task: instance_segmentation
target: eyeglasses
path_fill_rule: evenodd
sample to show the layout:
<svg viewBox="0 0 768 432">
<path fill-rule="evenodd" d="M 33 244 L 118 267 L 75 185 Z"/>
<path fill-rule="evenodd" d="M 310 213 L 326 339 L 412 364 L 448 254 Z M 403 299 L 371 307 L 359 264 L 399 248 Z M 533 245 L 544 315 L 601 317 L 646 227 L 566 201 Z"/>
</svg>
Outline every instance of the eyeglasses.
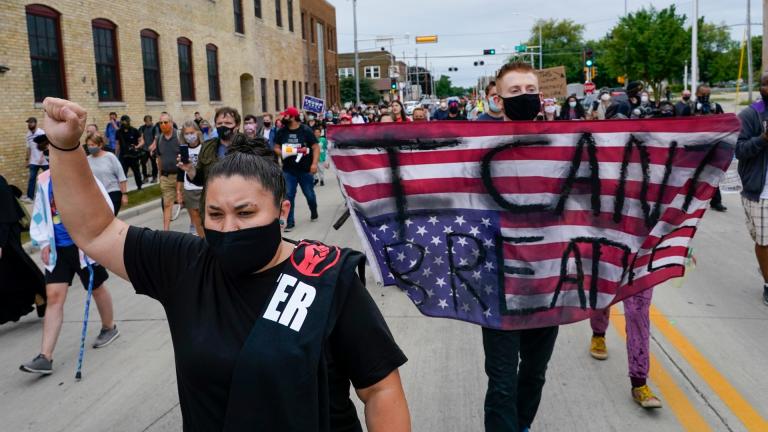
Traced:
<svg viewBox="0 0 768 432">
<path fill-rule="evenodd" d="M 160 121 L 159 124 L 168 124 L 171 122 L 167 121 Z"/>
</svg>

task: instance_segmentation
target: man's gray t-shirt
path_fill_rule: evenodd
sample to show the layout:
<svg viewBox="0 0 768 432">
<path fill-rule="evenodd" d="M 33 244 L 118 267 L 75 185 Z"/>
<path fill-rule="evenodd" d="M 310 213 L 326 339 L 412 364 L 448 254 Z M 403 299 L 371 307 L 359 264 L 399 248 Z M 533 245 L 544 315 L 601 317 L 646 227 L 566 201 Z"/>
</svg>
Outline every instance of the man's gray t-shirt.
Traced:
<svg viewBox="0 0 768 432">
<path fill-rule="evenodd" d="M 107 192 L 111 192 L 120 191 L 120 182 L 126 181 L 127 179 L 120 163 L 116 156 L 110 152 L 102 151 L 102 156 L 97 157 L 91 156 L 87 158 L 92 171 L 95 176 L 102 184 L 105 188 Z"/>
<path fill-rule="evenodd" d="M 177 157 L 179 154 L 180 143 L 175 131 L 168 140 L 162 133 L 157 138 L 157 155 L 161 158 L 160 171 L 162 175 L 176 174 L 178 172 L 177 161 Z"/>
</svg>

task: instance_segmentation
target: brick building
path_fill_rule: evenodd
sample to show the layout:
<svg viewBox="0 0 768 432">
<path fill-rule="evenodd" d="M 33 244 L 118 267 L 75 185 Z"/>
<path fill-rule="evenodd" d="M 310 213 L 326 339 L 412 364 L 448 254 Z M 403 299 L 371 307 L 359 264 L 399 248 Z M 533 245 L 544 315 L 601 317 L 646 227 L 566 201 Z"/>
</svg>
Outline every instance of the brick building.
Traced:
<svg viewBox="0 0 768 432">
<path fill-rule="evenodd" d="M 226 105 L 234 106 L 244 113 L 278 112 L 290 105 L 298 105 L 311 76 L 304 64 L 305 45 L 301 39 L 301 0 L 191 0 L 184 2 L 173 0 L 120 0 L 106 3 L 94 0 L 42 0 L 36 3 L 19 0 L 3 1 L 2 18 L 0 24 L 0 71 L 0 85 L 3 95 L 0 105 L 0 171 L 10 182 L 21 186 L 26 183 L 25 152 L 26 117 L 42 118 L 41 101 L 46 96 L 66 97 L 82 105 L 88 112 L 88 121 L 104 128 L 110 111 L 130 115 L 137 127 L 146 113 L 157 119 L 161 111 L 168 111 L 177 121 L 191 118 L 196 110 L 210 120 L 216 108 Z M 334 12 L 325 11 L 324 23 L 334 39 L 326 43 L 336 49 Z"/>
<path fill-rule="evenodd" d="M 339 103 L 339 87 L 337 71 L 338 58 L 337 51 L 336 20 L 335 8 L 325 0 L 301 0 L 301 35 L 305 45 L 304 56 L 305 84 L 304 94 L 308 94 L 325 100 L 327 107 Z"/>
<path fill-rule="evenodd" d="M 374 88 L 381 94 L 384 99 L 391 100 L 391 79 L 396 77 L 399 90 L 407 80 L 407 65 L 388 51 L 383 49 L 379 51 L 363 52 L 358 52 L 360 77 L 370 79 L 374 81 Z M 354 57 L 354 53 L 343 53 L 339 54 L 338 67 L 338 73 L 339 79 L 355 76 Z"/>
</svg>

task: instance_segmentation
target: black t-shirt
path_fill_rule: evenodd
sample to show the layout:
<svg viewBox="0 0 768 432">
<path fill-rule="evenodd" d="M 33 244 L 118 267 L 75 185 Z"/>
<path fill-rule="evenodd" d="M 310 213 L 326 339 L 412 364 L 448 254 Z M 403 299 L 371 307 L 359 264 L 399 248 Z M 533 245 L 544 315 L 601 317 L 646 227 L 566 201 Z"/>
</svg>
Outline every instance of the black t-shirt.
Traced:
<svg viewBox="0 0 768 432">
<path fill-rule="evenodd" d="M 222 429 L 228 401 L 231 377 L 237 357 L 255 322 L 265 308 L 284 263 L 259 274 L 233 281 L 223 273 L 204 240 L 188 234 L 130 227 L 125 241 L 124 260 L 127 273 L 137 293 L 146 295 L 160 301 L 166 312 L 174 348 L 179 396 L 185 431 L 213 431 Z M 329 400 L 332 431 L 362 431 L 355 408 L 349 397 L 349 382 L 356 388 L 366 388 L 378 382 L 408 360 L 396 344 L 379 310 L 358 277 L 354 268 L 343 269 L 339 282 L 349 286 L 349 292 L 324 352 L 328 363 L 329 395 L 319 395 Z"/>
<path fill-rule="evenodd" d="M 127 154 L 135 155 L 138 150 L 136 147 L 138 145 L 140 134 L 136 128 L 132 127 L 126 128 L 122 127 L 116 132 L 117 139 L 120 145 L 120 149 L 122 153 Z"/>
<path fill-rule="evenodd" d="M 318 142 L 311 128 L 301 123 L 298 128 L 292 130 L 286 127 L 279 129 L 276 134 L 275 140 L 275 144 L 282 148 L 282 144 L 290 144 L 302 149 L 306 148 L 309 151 L 301 157 L 301 159 L 297 164 L 296 160 L 299 156 L 283 158 L 283 171 L 300 172 L 306 173 L 310 171 L 313 158 L 312 151 L 312 145 Z"/>
</svg>

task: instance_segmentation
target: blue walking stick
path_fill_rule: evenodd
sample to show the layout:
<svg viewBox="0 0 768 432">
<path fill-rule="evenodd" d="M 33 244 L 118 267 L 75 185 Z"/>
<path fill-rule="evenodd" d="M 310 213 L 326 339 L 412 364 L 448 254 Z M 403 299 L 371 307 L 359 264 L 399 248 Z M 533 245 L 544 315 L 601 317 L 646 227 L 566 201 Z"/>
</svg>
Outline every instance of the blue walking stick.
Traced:
<svg viewBox="0 0 768 432">
<path fill-rule="evenodd" d="M 92 297 L 94 278 L 94 274 L 92 266 L 88 261 L 88 257 L 85 257 L 89 273 L 89 280 L 84 315 L 79 351 L 78 362 L 75 377 L 76 381 L 80 381 L 82 377 L 82 367 L 85 348 L 85 344 L 89 315 L 90 302 Z"/>
</svg>

